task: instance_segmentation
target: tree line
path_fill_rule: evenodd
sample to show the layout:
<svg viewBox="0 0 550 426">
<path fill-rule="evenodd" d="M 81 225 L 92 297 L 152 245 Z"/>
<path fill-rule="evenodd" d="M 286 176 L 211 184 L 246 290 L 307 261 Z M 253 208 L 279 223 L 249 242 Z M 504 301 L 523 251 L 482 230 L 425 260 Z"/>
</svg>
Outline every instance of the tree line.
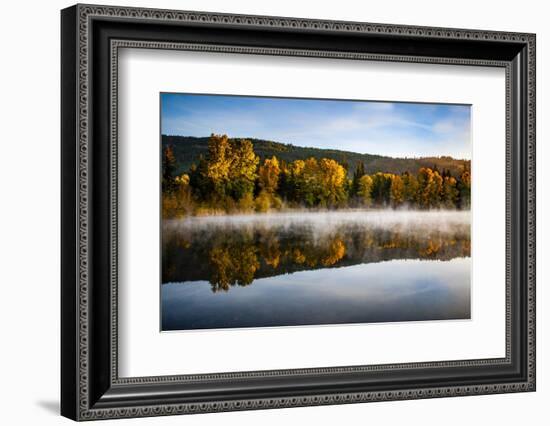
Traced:
<svg viewBox="0 0 550 426">
<path fill-rule="evenodd" d="M 407 172 L 399 174 L 379 172 L 367 175 L 363 161 L 358 162 L 350 178 L 346 167 L 333 159 L 325 158 L 317 159 L 312 157 L 305 160 L 283 161 L 274 156 L 261 162 L 250 140 L 242 139 L 230 139 L 225 135 L 212 134 L 209 140 L 207 154 L 199 159 L 198 164 L 193 164 L 187 173 L 176 174 L 177 165 L 172 145 L 164 148 L 162 158 L 162 201 L 163 217 L 177 217 L 191 215 L 278 210 L 285 208 L 356 208 L 360 207 L 379 208 L 388 207 L 395 208 L 406 207 L 418 209 L 470 209 L 470 170 L 466 167 L 457 175 L 453 176 L 449 170 L 440 170 L 436 167 L 423 167 L 415 174 Z"/>
</svg>

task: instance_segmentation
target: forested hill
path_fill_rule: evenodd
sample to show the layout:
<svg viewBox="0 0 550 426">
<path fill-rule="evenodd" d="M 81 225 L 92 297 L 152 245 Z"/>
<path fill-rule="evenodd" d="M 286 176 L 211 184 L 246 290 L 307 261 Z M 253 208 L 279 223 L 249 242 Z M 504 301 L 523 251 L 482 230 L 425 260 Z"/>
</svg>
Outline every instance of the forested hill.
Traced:
<svg viewBox="0 0 550 426">
<path fill-rule="evenodd" d="M 440 170 L 449 170 L 453 176 L 457 176 L 463 171 L 465 166 L 469 168 L 470 160 L 459 160 L 447 157 L 401 158 L 396 158 L 338 150 L 303 147 L 271 141 L 248 138 L 253 143 L 254 151 L 262 161 L 273 156 L 288 163 L 298 159 L 304 160 L 311 157 L 318 159 L 325 158 L 334 159 L 348 169 L 348 174 L 351 176 L 358 162 L 362 161 L 365 166 L 365 172 L 369 174 L 381 172 L 400 174 L 406 171 L 416 174 L 421 167 L 436 167 Z M 162 148 L 171 144 L 177 161 L 176 174 L 187 172 L 193 163 L 197 165 L 200 155 L 206 155 L 209 137 L 198 137 L 172 136 L 162 135 Z"/>
</svg>

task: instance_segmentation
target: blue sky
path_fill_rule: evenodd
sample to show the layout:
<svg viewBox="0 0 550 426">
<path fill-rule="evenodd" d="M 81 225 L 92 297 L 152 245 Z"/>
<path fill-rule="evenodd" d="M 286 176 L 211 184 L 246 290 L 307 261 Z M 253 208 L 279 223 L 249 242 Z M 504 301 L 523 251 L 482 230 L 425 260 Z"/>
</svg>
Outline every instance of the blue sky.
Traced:
<svg viewBox="0 0 550 426">
<path fill-rule="evenodd" d="M 306 147 L 328 148 L 398 157 L 449 156 L 465 159 L 471 159 L 470 106 L 463 105 L 324 100 L 283 98 L 270 98 L 235 96 L 161 93 L 161 130 L 164 135 L 207 136 L 213 133 L 242 138 L 246 137 L 264 139 Z"/>
</svg>

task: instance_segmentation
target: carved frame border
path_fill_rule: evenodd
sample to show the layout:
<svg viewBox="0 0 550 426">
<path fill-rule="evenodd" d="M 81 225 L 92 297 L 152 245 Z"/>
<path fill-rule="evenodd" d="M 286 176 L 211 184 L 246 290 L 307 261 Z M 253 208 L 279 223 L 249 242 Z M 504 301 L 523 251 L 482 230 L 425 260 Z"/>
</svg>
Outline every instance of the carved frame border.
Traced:
<svg viewBox="0 0 550 426">
<path fill-rule="evenodd" d="M 379 24 L 194 12 L 103 6 L 77 5 L 78 35 L 77 88 L 78 92 L 77 131 L 78 136 L 77 161 L 78 192 L 77 197 L 77 324 L 78 359 L 77 366 L 77 419 L 84 420 L 238 410 L 424 398 L 524 391 L 535 390 L 535 119 L 535 36 L 531 34 Z M 297 397 L 286 397 L 220 401 L 197 404 L 176 403 L 128 408 L 90 408 L 88 383 L 89 375 L 89 302 L 88 296 L 89 282 L 89 145 L 88 141 L 89 87 L 90 21 L 95 17 L 113 17 L 153 21 L 192 22 L 272 28 L 298 28 L 308 30 L 410 35 L 415 37 L 478 40 L 494 40 L 523 43 L 527 45 L 527 92 L 528 102 L 527 129 L 528 139 L 527 224 L 529 243 L 527 249 L 528 293 L 527 381 L 475 386 L 457 386 L 375 392 L 343 393 Z M 344 370 L 363 371 L 431 366 L 472 365 L 509 362 L 510 316 L 508 306 L 510 295 L 508 281 L 510 269 L 509 261 L 510 245 L 509 231 L 510 181 L 510 131 L 509 125 L 510 103 L 510 68 L 505 62 L 423 57 L 361 54 L 334 52 L 319 52 L 280 49 L 201 45 L 120 40 L 113 40 L 111 46 L 111 69 L 112 121 L 116 124 L 117 104 L 117 50 L 122 47 L 214 51 L 276 55 L 289 55 L 410 62 L 445 63 L 469 65 L 500 66 L 506 67 L 507 153 L 507 181 L 506 185 L 507 203 L 507 246 L 506 275 L 507 279 L 506 358 L 498 359 L 454 361 L 442 363 L 394 364 L 378 366 L 334 367 L 324 369 L 284 370 L 192 376 L 169 376 L 120 379 L 117 372 L 116 278 L 117 239 L 116 202 L 117 198 L 116 141 L 117 135 L 116 126 L 111 127 L 113 166 L 111 171 L 112 187 L 111 199 L 112 203 L 111 276 L 112 289 L 111 310 L 112 361 L 111 378 L 114 384 L 135 383 L 166 383 L 176 381 L 275 375 L 301 375 L 313 372 L 320 373 L 340 372 Z"/>
</svg>

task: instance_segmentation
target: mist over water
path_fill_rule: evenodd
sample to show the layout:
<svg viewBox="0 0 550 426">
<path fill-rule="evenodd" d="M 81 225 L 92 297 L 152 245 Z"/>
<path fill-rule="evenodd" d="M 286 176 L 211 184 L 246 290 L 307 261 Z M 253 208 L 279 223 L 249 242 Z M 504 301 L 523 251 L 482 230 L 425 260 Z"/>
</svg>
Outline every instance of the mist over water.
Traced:
<svg viewBox="0 0 550 426">
<path fill-rule="evenodd" d="M 291 228 L 297 226 L 306 226 L 317 232 L 324 232 L 337 225 L 354 225 L 372 228 L 383 228 L 387 230 L 396 230 L 408 232 L 420 232 L 425 229 L 452 232 L 458 227 L 470 227 L 470 211 L 461 211 L 433 210 L 429 211 L 409 210 L 373 210 L 351 209 L 348 210 L 322 211 L 311 211 L 303 210 L 288 212 L 281 212 L 235 215 L 206 216 L 200 217 L 194 216 L 183 219 L 164 220 L 164 226 L 165 232 L 177 232 L 187 227 L 191 228 L 230 229 L 244 229 L 256 227 L 268 228 L 272 227 Z"/>
<path fill-rule="evenodd" d="M 194 217 L 177 220 L 164 220 L 162 228 L 162 330 L 319 324 L 470 318 L 470 211 L 356 210 L 333 211 L 297 211 L 261 214 Z"/>
</svg>

